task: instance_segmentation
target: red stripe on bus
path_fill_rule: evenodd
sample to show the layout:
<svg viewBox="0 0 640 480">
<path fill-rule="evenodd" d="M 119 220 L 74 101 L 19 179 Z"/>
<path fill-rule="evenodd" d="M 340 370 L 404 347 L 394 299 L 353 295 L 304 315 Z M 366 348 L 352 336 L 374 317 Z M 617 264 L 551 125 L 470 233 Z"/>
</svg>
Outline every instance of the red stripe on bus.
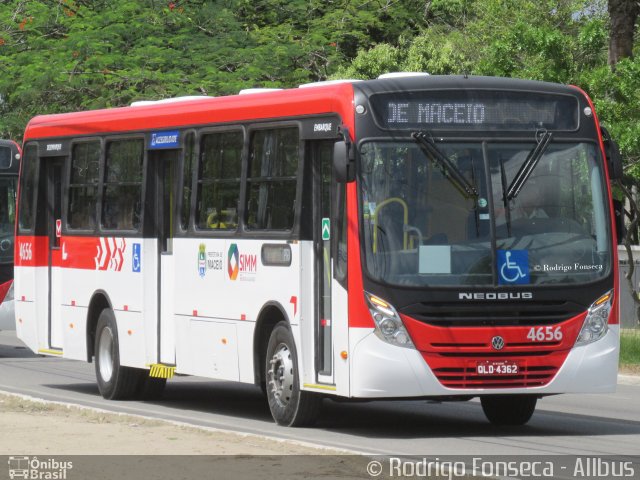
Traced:
<svg viewBox="0 0 640 480">
<path fill-rule="evenodd" d="M 620 320 L 620 297 L 619 276 L 617 267 L 619 264 L 617 248 L 618 242 L 616 230 L 616 218 L 613 206 L 612 190 L 611 185 L 608 161 L 603 162 L 607 180 L 606 185 L 608 192 L 610 218 L 611 220 L 612 264 L 615 265 L 613 278 L 614 282 L 614 304 L 609 319 L 609 324 L 619 324 Z M 583 90 L 577 86 L 571 85 L 571 87 L 579 91 L 587 101 L 591 109 L 592 113 L 601 153 L 603 159 L 606 159 L 604 144 L 600 128 L 600 125 L 594 104 L 588 94 Z"/>
<path fill-rule="evenodd" d="M 20 267 L 37 267 L 48 266 L 49 262 L 49 240 L 47 236 L 17 236 L 15 243 L 15 266 Z"/>
<path fill-rule="evenodd" d="M 361 261 L 359 240 L 358 235 L 358 215 L 356 182 L 352 182 L 347 185 L 347 212 L 348 224 L 347 228 L 348 270 L 348 304 L 349 326 L 358 328 L 373 328 L 374 324 L 370 313 L 365 303 Z"/>
<path fill-rule="evenodd" d="M 13 281 L 14 280 L 10 280 L 0 285 L 0 302 L 1 304 L 4 300 Z"/>
</svg>

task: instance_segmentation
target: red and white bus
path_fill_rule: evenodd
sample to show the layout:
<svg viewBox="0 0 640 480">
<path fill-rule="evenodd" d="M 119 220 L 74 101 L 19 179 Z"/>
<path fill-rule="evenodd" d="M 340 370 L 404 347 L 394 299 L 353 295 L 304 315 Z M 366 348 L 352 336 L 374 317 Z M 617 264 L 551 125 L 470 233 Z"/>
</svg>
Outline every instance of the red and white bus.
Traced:
<svg viewBox="0 0 640 480">
<path fill-rule="evenodd" d="M 313 423 L 324 397 L 351 399 L 431 398 L 461 400 L 479 397 L 489 421 L 500 424 L 524 424 L 532 416 L 538 397 L 567 392 L 609 392 L 615 389 L 619 347 L 617 258 L 609 179 L 620 171 L 614 142 L 603 137 L 591 100 L 579 88 L 523 80 L 424 74 L 363 81 L 346 81 L 278 91 L 256 91 L 221 98 L 187 98 L 137 104 L 125 108 L 42 116 L 32 119 L 25 130 L 17 228 L 15 297 L 18 336 L 37 353 L 95 362 L 99 392 L 111 399 L 157 396 L 173 373 L 262 385 L 276 423 L 293 426 Z"/>
<path fill-rule="evenodd" d="M 13 294 L 14 246 L 15 221 L 17 190 L 18 177 L 21 152 L 18 144 L 10 140 L 0 140 L 0 329 L 13 329 L 15 325 Z"/>
</svg>

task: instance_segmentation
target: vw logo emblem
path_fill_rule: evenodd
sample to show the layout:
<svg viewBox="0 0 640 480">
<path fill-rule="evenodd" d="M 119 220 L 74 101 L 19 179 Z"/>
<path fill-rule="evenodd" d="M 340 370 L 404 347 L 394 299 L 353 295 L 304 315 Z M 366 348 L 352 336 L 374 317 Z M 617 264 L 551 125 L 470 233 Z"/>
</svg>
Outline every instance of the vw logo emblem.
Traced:
<svg viewBox="0 0 640 480">
<path fill-rule="evenodd" d="M 492 338 L 491 343 L 493 349 L 497 350 L 501 350 L 505 345 L 504 339 L 500 336 L 496 336 Z"/>
</svg>

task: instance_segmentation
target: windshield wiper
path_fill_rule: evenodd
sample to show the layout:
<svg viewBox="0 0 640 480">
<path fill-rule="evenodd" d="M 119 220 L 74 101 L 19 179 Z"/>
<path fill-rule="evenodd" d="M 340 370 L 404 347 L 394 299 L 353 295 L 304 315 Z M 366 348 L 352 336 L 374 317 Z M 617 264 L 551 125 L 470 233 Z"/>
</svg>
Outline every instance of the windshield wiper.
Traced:
<svg viewBox="0 0 640 480">
<path fill-rule="evenodd" d="M 506 194 L 503 195 L 503 202 L 505 213 L 505 220 L 507 228 L 507 234 L 509 238 L 511 235 L 511 214 L 510 210 L 509 201 Z M 501 157 L 499 160 L 501 177 L 501 183 L 503 192 L 507 192 L 507 185 L 506 172 L 504 166 L 504 161 Z"/>
<path fill-rule="evenodd" d="M 456 186 L 459 189 L 468 197 L 478 197 L 478 193 L 476 187 L 469 182 L 464 176 L 462 172 L 438 149 L 433 139 L 427 132 L 421 131 L 412 132 L 411 136 L 415 139 L 423 152 L 437 165 Z"/>
<path fill-rule="evenodd" d="M 506 200 L 507 202 L 515 199 L 531 175 L 536 166 L 549 145 L 553 136 L 551 132 L 545 131 L 540 139 L 534 149 L 530 151 L 527 157 L 511 183 L 506 193 Z"/>
</svg>

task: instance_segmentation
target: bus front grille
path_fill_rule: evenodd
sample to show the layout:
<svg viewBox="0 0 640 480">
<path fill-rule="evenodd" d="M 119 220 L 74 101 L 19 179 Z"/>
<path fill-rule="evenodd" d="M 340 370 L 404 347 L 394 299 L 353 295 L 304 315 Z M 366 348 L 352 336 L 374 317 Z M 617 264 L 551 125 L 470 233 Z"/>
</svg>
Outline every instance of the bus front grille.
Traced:
<svg viewBox="0 0 640 480">
<path fill-rule="evenodd" d="M 475 368 L 471 367 L 451 368 L 442 368 L 434 369 L 433 371 L 440 383 L 447 388 L 465 389 L 484 388 L 515 388 L 538 387 L 548 384 L 557 372 L 558 367 L 551 365 L 545 366 L 524 366 L 520 368 L 518 374 L 512 375 L 497 376 L 481 375 L 477 373 Z"/>
<path fill-rule="evenodd" d="M 403 308 L 401 313 L 428 325 L 443 327 L 482 327 L 505 326 L 529 326 L 554 325 L 565 321 L 586 310 L 585 307 L 569 302 L 558 302 L 512 303 L 489 302 L 441 303 L 434 302 L 430 303 L 419 303 Z"/>
</svg>

